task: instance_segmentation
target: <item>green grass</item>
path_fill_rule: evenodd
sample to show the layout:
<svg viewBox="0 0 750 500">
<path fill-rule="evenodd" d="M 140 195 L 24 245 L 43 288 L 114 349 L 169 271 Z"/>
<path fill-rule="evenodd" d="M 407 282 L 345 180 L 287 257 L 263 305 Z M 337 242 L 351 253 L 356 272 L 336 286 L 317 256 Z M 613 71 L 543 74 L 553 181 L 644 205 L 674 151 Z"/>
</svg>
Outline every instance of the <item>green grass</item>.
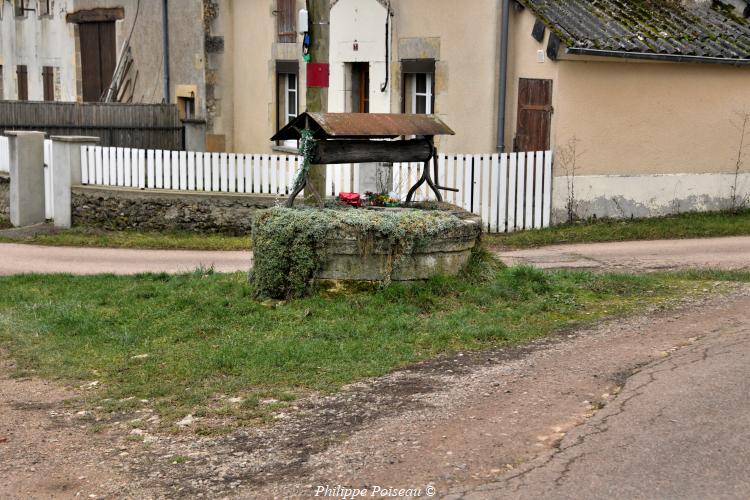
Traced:
<svg viewBox="0 0 750 500">
<path fill-rule="evenodd" d="M 52 234 L 31 236 L 20 238 L 0 238 L 0 242 L 24 243 L 53 246 L 98 247 L 153 249 L 212 250 L 250 250 L 250 237 L 175 231 L 164 232 L 126 231 L 109 231 L 86 227 L 76 227 L 71 229 Z"/>
<path fill-rule="evenodd" d="M 470 274 L 455 278 L 440 277 L 421 284 L 322 290 L 313 296 L 295 301 L 259 303 L 251 299 L 246 275 L 203 272 L 172 276 L 163 274 L 130 277 L 102 276 L 30 275 L 0 278 L 0 343 L 18 362 L 19 375 L 31 374 L 68 381 L 83 386 L 96 380 L 85 403 L 118 413 L 146 403 L 161 415 L 165 426 L 190 413 L 218 423 L 216 429 L 204 428 L 197 432 L 208 434 L 262 420 L 303 394 L 333 391 L 354 380 L 382 375 L 397 368 L 447 353 L 520 343 L 552 333 L 566 327 L 632 311 L 692 293 L 717 280 L 749 280 L 749 275 L 718 274 L 626 276 L 568 272 L 545 273 L 528 267 L 502 268 L 477 256 Z M 243 397 L 242 404 L 227 404 L 229 397 Z"/>
<path fill-rule="evenodd" d="M 0 215 L 0 229 L 4 229 L 12 227 L 8 218 L 2 215 Z"/>
<path fill-rule="evenodd" d="M 505 235 L 485 235 L 486 243 L 493 246 L 501 246 L 513 248 L 527 248 L 553 244 L 665 239 L 695 238 L 744 235 L 750 235 L 750 209 L 739 213 L 720 212 L 706 213 L 690 213 L 658 218 L 627 220 L 604 220 L 583 222 L 570 225 L 562 225 L 541 230 L 517 232 Z"/>
</svg>

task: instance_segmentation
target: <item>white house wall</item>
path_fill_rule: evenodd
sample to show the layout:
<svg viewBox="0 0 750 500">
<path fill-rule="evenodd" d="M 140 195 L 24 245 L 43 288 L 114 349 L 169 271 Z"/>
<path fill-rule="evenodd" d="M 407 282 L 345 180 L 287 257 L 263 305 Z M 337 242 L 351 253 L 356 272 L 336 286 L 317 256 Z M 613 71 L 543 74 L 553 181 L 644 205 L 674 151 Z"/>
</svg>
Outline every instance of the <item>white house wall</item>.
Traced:
<svg viewBox="0 0 750 500">
<path fill-rule="evenodd" d="M 386 81 L 386 56 L 385 41 L 386 8 L 376 0 L 339 0 L 330 10 L 330 40 L 329 44 L 330 80 L 328 108 L 330 112 L 347 112 L 347 100 L 350 96 L 347 87 L 346 63 L 361 62 L 369 62 L 369 106 L 370 112 L 390 113 L 390 85 L 384 92 L 380 90 Z M 355 51 L 355 40 L 359 49 Z"/>
<path fill-rule="evenodd" d="M 3 67 L 4 99 L 17 99 L 16 66 L 21 65 L 27 66 L 29 100 L 43 100 L 42 70 L 43 66 L 51 66 L 55 68 L 55 93 L 58 100 L 72 101 L 76 99 L 76 73 L 74 25 L 66 23 L 65 18 L 66 5 L 64 1 L 58 0 L 53 4 L 54 15 L 50 18 L 35 19 L 37 12 L 27 12 L 27 19 L 15 19 L 12 2 L 1 1 L 0 6 L 3 10 L 0 25 L 0 63 Z"/>
<path fill-rule="evenodd" d="M 571 181 L 574 188 L 574 207 L 576 216 L 580 218 L 634 218 L 661 216 L 683 212 L 723 210 L 732 208 L 732 191 L 736 193 L 735 206 L 747 206 L 750 201 L 750 173 L 742 172 L 735 178 L 735 173 L 695 173 L 636 175 L 588 175 L 568 177 L 558 176 L 553 178 L 553 210 L 552 217 L 553 223 L 561 223 L 567 220 L 566 208 L 570 198 L 568 186 Z"/>
</svg>

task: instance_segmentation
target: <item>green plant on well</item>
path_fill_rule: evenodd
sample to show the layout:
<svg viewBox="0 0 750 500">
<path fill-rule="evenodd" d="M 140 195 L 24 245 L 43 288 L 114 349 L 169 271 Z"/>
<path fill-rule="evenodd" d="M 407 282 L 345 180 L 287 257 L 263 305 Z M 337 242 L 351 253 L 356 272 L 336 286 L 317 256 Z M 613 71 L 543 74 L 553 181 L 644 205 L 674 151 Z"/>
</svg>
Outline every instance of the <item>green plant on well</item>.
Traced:
<svg viewBox="0 0 750 500">
<path fill-rule="evenodd" d="M 253 248 L 256 259 L 250 279 L 255 297 L 281 299 L 300 297 L 305 295 L 325 260 L 326 237 L 339 229 L 354 229 L 360 236 L 359 241 L 365 242 L 361 249 L 364 254 L 370 244 L 378 240 L 391 248 L 391 267 L 389 275 L 397 268 L 402 257 L 410 254 L 436 236 L 459 226 L 462 220 L 449 212 L 434 210 L 410 210 L 390 212 L 341 208 L 337 209 L 304 209 L 275 207 L 258 216 L 253 225 Z"/>
</svg>

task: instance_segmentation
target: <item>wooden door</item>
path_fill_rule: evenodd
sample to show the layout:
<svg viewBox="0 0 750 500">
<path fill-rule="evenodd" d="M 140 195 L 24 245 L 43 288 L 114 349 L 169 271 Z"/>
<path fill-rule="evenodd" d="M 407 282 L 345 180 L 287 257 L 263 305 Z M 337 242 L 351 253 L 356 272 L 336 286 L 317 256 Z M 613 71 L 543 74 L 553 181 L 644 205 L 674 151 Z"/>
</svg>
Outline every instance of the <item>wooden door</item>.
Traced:
<svg viewBox="0 0 750 500">
<path fill-rule="evenodd" d="M 352 70 L 353 112 L 358 113 L 369 113 L 369 63 L 352 63 Z"/>
<path fill-rule="evenodd" d="M 83 102 L 97 102 L 110 84 L 116 65 L 116 49 L 115 22 L 93 22 L 79 24 L 79 32 L 81 52 Z"/>
<path fill-rule="evenodd" d="M 550 149 L 551 116 L 553 111 L 552 104 L 552 80 L 532 79 L 519 79 L 518 112 L 516 134 L 514 141 L 514 151 L 545 151 Z"/>
</svg>

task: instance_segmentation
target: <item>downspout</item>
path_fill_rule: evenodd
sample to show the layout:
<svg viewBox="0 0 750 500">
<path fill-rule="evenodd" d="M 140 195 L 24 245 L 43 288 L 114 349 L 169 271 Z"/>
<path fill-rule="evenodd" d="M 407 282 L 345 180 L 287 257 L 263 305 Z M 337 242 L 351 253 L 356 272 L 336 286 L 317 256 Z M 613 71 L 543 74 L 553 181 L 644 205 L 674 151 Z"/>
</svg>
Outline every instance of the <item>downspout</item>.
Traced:
<svg viewBox="0 0 750 500">
<path fill-rule="evenodd" d="M 169 33 L 168 4 L 168 0 L 162 0 L 162 23 L 163 45 L 163 51 L 164 55 L 163 60 L 163 82 L 164 88 L 163 90 L 164 100 L 167 104 L 171 102 L 170 89 L 170 64 Z"/>
<path fill-rule="evenodd" d="M 498 109 L 497 149 L 500 153 L 505 152 L 506 104 L 507 82 L 508 50 L 508 39 L 510 0 L 502 0 L 502 7 L 500 32 L 500 57 L 499 80 Z"/>
<path fill-rule="evenodd" d="M 389 80 L 390 66 L 389 56 L 390 44 L 390 31 L 389 26 L 391 14 L 390 0 L 389 0 L 386 7 L 387 13 L 385 28 L 385 72 L 386 70 L 385 81 L 381 87 L 381 92 L 385 93 L 388 87 Z"/>
</svg>

